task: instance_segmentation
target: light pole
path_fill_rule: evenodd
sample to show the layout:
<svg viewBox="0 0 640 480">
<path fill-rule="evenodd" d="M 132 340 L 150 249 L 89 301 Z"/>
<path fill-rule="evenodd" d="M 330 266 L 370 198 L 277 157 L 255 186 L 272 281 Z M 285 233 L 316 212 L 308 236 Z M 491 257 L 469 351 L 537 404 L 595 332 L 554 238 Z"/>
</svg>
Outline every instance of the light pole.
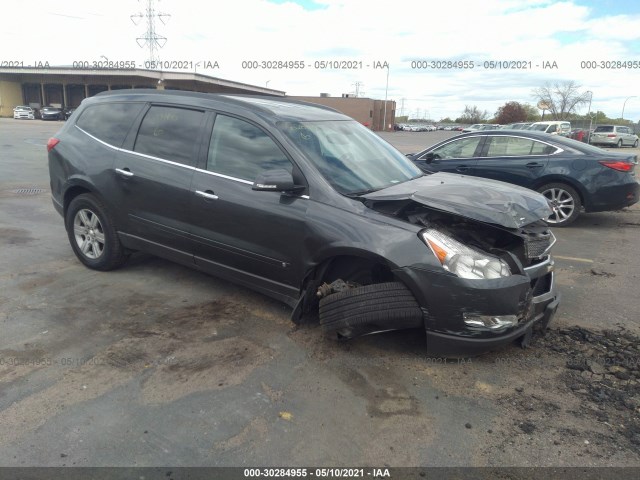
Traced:
<svg viewBox="0 0 640 480">
<path fill-rule="evenodd" d="M 638 96 L 630 96 L 626 98 L 623 104 L 621 119 L 624 120 L 624 112 L 627 101 L 632 98 L 636 98 Z"/>
<path fill-rule="evenodd" d="M 387 97 L 388 93 L 389 73 L 389 66 L 387 66 L 386 84 L 385 91 L 384 107 L 383 112 L 383 132 L 387 130 L 386 114 L 387 110 Z"/>
<path fill-rule="evenodd" d="M 590 142 L 590 138 L 592 123 L 592 118 L 590 112 L 593 94 L 593 93 L 594 92 L 590 91 L 585 92 L 590 94 L 590 97 L 588 109 L 588 113 L 589 121 L 590 121 L 589 128 L 587 136 L 587 144 L 591 143 Z"/>
</svg>

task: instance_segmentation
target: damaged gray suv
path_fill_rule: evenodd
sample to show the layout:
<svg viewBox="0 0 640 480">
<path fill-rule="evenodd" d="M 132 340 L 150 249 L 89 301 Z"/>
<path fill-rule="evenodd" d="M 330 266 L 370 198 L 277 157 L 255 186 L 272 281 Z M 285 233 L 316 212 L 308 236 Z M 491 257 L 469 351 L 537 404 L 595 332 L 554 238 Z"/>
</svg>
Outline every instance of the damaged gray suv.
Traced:
<svg viewBox="0 0 640 480">
<path fill-rule="evenodd" d="M 534 326 L 546 327 L 560 303 L 554 281 L 553 260 L 549 252 L 555 240 L 544 221 L 552 212 L 545 198 L 536 192 L 500 182 L 444 173 L 425 175 L 409 159 L 357 122 L 329 108 L 282 98 L 143 90 L 117 90 L 86 99 L 62 129 L 47 143 L 53 205 L 63 217 L 72 249 L 83 264 L 98 271 L 118 268 L 132 251 L 145 251 L 244 285 L 291 305 L 293 322 L 318 314 L 322 327 L 342 338 L 401 328 L 425 328 L 428 351 L 438 354 L 474 354 L 517 340 L 527 344 Z"/>
</svg>

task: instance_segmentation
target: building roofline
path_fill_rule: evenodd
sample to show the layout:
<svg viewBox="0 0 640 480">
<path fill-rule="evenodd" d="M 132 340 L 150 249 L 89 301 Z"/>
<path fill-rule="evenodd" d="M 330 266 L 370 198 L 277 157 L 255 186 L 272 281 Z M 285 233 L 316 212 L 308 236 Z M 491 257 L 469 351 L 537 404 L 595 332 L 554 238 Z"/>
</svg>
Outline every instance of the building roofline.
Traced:
<svg viewBox="0 0 640 480">
<path fill-rule="evenodd" d="M 109 76 L 113 77 L 122 76 L 134 76 L 156 80 L 173 80 L 201 82 L 207 84 L 248 90 L 276 96 L 285 96 L 286 92 L 259 86 L 214 77 L 194 72 L 185 72 L 165 71 L 141 69 L 85 69 L 60 66 L 60 67 L 39 68 L 27 67 L 0 67 L 0 74 L 18 74 L 23 75 L 27 74 L 44 75 L 76 75 Z"/>
</svg>

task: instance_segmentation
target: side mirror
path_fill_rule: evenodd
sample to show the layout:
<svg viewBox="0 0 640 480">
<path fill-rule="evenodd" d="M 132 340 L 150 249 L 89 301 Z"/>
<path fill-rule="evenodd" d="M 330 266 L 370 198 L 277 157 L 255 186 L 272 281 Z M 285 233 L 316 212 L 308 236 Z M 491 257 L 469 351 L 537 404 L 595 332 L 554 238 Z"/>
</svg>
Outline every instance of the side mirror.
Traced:
<svg viewBox="0 0 640 480">
<path fill-rule="evenodd" d="M 432 163 L 435 157 L 434 153 L 433 152 L 429 152 L 431 153 L 426 154 L 424 158 L 425 162 L 428 164 Z"/>
<path fill-rule="evenodd" d="M 302 190 L 306 187 L 294 185 L 293 175 L 284 169 L 273 169 L 260 173 L 257 177 L 252 186 L 252 190 L 261 191 L 294 192 L 297 191 Z"/>
</svg>

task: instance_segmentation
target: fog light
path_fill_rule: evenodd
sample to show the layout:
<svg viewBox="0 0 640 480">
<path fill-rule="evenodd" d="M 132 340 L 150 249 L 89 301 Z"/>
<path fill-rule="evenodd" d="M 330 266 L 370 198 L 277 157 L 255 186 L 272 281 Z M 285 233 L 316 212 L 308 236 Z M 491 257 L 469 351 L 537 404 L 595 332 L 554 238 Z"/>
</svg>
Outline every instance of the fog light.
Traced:
<svg viewBox="0 0 640 480">
<path fill-rule="evenodd" d="M 510 327 L 517 324 L 517 317 L 514 315 L 493 316 L 489 315 L 480 315 L 464 313 L 463 318 L 465 324 L 471 327 L 476 327 L 487 328 L 493 330 L 498 330 Z"/>
</svg>

